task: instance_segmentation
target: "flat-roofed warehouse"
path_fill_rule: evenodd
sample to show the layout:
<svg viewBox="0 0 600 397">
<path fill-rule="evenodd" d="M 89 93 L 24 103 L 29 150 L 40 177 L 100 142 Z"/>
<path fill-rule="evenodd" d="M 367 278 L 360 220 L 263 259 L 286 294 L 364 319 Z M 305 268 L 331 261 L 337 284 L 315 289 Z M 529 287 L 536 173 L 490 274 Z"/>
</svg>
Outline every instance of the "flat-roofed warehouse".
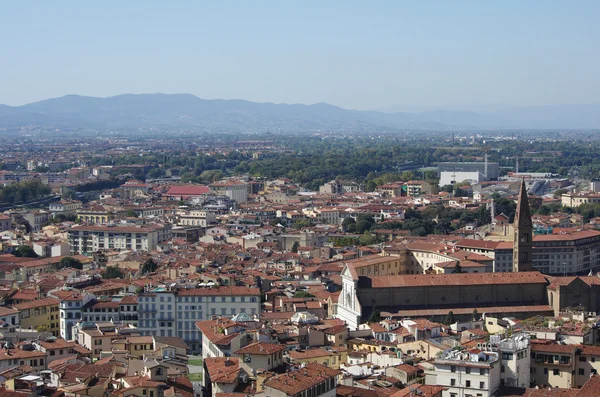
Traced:
<svg viewBox="0 0 600 397">
<path fill-rule="evenodd" d="M 495 162 L 487 162 L 487 167 L 485 162 L 443 162 L 437 164 L 437 168 L 438 174 L 444 171 L 453 172 L 451 171 L 462 172 L 478 172 L 487 177 L 487 179 L 492 180 L 498 179 L 499 175 L 499 163 Z"/>
</svg>

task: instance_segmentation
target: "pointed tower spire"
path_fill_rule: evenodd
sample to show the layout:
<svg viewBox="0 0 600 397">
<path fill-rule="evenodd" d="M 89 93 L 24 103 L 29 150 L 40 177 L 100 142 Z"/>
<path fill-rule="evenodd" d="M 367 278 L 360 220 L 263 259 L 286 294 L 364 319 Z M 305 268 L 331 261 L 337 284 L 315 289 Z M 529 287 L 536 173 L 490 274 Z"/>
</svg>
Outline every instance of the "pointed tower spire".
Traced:
<svg viewBox="0 0 600 397">
<path fill-rule="evenodd" d="M 514 220 L 514 224 L 518 226 L 531 226 L 532 224 L 530 208 L 529 203 L 526 185 L 523 177 L 520 189 L 516 211 Z"/>
<path fill-rule="evenodd" d="M 513 224 L 514 233 L 513 248 L 513 272 L 533 271 L 532 256 L 532 246 L 533 228 L 530 209 L 525 180 L 522 179 L 515 216 Z"/>
</svg>

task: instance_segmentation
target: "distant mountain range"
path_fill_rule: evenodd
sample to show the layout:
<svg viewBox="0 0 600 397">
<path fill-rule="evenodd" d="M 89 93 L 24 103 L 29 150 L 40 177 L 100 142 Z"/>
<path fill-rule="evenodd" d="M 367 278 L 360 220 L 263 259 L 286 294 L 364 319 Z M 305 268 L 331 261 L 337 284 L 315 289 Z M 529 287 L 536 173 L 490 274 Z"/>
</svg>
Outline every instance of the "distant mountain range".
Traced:
<svg viewBox="0 0 600 397">
<path fill-rule="evenodd" d="M 195 129 L 214 132 L 265 131 L 351 131 L 419 129 L 424 130 L 439 130 L 455 128 L 470 129 L 600 129 L 600 104 L 535 106 L 504 109 L 492 112 L 477 112 L 442 110 L 435 110 L 420 112 L 389 112 L 350 110 L 324 103 L 310 105 L 262 103 L 239 100 L 205 100 L 190 94 L 128 94 L 104 98 L 69 95 L 19 106 L 0 105 L 0 128 L 28 126 L 86 128 L 101 129 L 136 128 L 150 128 Z"/>
</svg>

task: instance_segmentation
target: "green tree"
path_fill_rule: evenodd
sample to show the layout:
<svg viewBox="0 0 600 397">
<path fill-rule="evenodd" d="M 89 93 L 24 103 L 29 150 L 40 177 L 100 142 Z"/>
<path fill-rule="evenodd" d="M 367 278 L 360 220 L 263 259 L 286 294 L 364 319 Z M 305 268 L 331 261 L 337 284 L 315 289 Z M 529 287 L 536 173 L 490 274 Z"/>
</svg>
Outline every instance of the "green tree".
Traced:
<svg viewBox="0 0 600 397">
<path fill-rule="evenodd" d="M 382 320 L 381 313 L 380 309 L 374 308 L 373 312 L 372 312 L 367 321 L 369 323 L 377 323 Z"/>
<path fill-rule="evenodd" d="M 357 214 L 356 225 L 356 233 L 362 234 L 371 229 L 375 223 L 375 219 L 374 221 L 372 214 L 359 214 L 358 216 Z"/>
<path fill-rule="evenodd" d="M 292 246 L 291 248 L 291 252 L 293 253 L 297 253 L 298 251 L 299 245 L 300 245 L 298 241 L 295 241 Z"/>
<path fill-rule="evenodd" d="M 477 321 L 479 317 L 479 314 L 476 308 L 475 308 L 472 313 L 472 319 L 475 321 Z"/>
<path fill-rule="evenodd" d="M 452 272 L 453 273 L 457 274 L 458 273 L 463 273 L 462 266 L 460 265 L 460 261 L 456 261 L 456 264 Z"/>
<path fill-rule="evenodd" d="M 356 221 L 354 218 L 350 217 L 347 217 L 343 220 L 342 225 L 344 230 L 350 233 L 352 233 L 356 232 Z"/>
<path fill-rule="evenodd" d="M 117 267 L 115 266 L 108 266 L 101 274 L 102 278 L 107 279 L 122 278 L 126 277 L 123 271 Z"/>
<path fill-rule="evenodd" d="M 369 180 L 367 183 L 366 190 L 367 188 L 367 192 L 374 192 L 376 190 L 377 186 L 376 182 L 373 180 Z"/>
<path fill-rule="evenodd" d="M 83 269 L 83 264 L 78 259 L 71 257 L 67 256 L 67 257 L 62 258 L 57 265 L 58 269 L 67 268 Z"/>
<path fill-rule="evenodd" d="M 143 264 L 141 270 L 143 275 L 144 274 L 151 273 L 156 271 L 158 268 L 158 264 L 151 258 L 146 260 Z"/>
<path fill-rule="evenodd" d="M 137 218 L 138 216 L 136 212 L 134 210 L 130 209 L 127 212 L 127 217 L 135 217 Z"/>
<path fill-rule="evenodd" d="M 449 311 L 445 318 L 444 317 L 443 324 L 446 325 L 450 325 L 455 323 L 456 321 L 454 316 L 453 311 Z"/>
<path fill-rule="evenodd" d="M 283 222 L 281 218 L 277 217 L 279 218 L 276 218 L 270 221 L 269 224 L 272 226 L 277 226 L 279 224 L 284 224 L 281 222 Z"/>
<path fill-rule="evenodd" d="M 38 256 L 33 249 L 33 248 L 27 245 L 21 245 L 17 247 L 13 253 L 16 257 L 18 257 L 37 258 Z"/>
<path fill-rule="evenodd" d="M 553 197 L 556 198 L 561 198 L 563 194 L 569 193 L 567 189 L 558 189 L 554 192 Z"/>
<path fill-rule="evenodd" d="M 309 220 L 299 220 L 301 221 L 297 221 L 292 224 L 292 227 L 296 229 L 301 229 L 305 227 L 311 227 L 315 225 Z"/>
<path fill-rule="evenodd" d="M 361 235 L 358 240 L 359 244 L 364 246 L 369 245 L 377 244 L 379 242 L 377 236 L 373 234 L 368 231 L 367 231 Z"/>
</svg>

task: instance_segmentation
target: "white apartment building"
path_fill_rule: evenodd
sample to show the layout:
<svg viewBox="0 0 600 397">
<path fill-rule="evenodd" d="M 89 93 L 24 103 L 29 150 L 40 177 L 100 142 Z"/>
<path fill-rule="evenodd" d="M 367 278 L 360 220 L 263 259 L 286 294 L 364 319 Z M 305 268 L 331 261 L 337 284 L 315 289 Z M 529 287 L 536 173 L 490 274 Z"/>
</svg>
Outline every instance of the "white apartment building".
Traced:
<svg viewBox="0 0 600 397">
<path fill-rule="evenodd" d="M 211 190 L 216 194 L 226 196 L 239 204 L 247 202 L 248 198 L 248 184 L 244 182 L 232 180 L 217 182 L 210 185 Z"/>
<path fill-rule="evenodd" d="M 178 289 L 158 288 L 138 294 L 138 328 L 143 335 L 168 336 L 173 336 L 182 338 L 194 352 L 200 352 L 202 344 L 202 335 L 194 323 L 208 319 L 214 316 L 231 317 L 239 313 L 246 313 L 250 315 L 260 315 L 260 292 L 259 288 L 220 286 L 189 289 Z"/>
<path fill-rule="evenodd" d="M 192 210 L 188 212 L 181 212 L 177 214 L 177 224 L 180 226 L 197 226 L 205 228 L 209 225 L 216 222 L 216 215 L 211 212 L 203 210 Z"/>
<path fill-rule="evenodd" d="M 74 325 L 82 319 L 83 306 L 95 297 L 92 295 L 73 290 L 60 290 L 50 294 L 54 297 L 60 300 L 59 306 L 60 326 L 60 336 L 67 341 L 74 339 L 73 330 Z"/>
<path fill-rule="evenodd" d="M 448 388 L 442 392 L 442 397 L 489 397 L 493 396 L 500 386 L 501 372 L 501 367 L 498 353 L 476 349 L 469 351 L 456 351 L 452 350 L 444 352 L 441 357 L 434 360 L 432 369 L 426 372 L 426 385 L 436 385 Z"/>
<path fill-rule="evenodd" d="M 530 367 L 531 353 L 530 336 L 524 333 L 516 335 L 498 342 L 497 347 L 499 351 L 501 360 L 501 386 L 507 386 L 525 388 L 530 387 Z"/>
<path fill-rule="evenodd" d="M 101 250 L 120 250 L 143 251 L 151 251 L 156 249 L 159 243 L 169 238 L 170 233 L 164 230 L 171 228 L 164 226 L 155 226 L 147 225 L 143 227 L 139 226 L 73 226 L 68 232 L 68 238 L 71 249 L 71 254 L 75 254 L 90 255 L 95 252 Z"/>
<path fill-rule="evenodd" d="M 65 215 L 75 215 L 78 208 L 82 208 L 82 202 L 77 200 L 62 200 L 57 202 L 53 202 L 49 204 L 49 210 L 52 216 L 55 217 L 60 214 Z"/>
</svg>

